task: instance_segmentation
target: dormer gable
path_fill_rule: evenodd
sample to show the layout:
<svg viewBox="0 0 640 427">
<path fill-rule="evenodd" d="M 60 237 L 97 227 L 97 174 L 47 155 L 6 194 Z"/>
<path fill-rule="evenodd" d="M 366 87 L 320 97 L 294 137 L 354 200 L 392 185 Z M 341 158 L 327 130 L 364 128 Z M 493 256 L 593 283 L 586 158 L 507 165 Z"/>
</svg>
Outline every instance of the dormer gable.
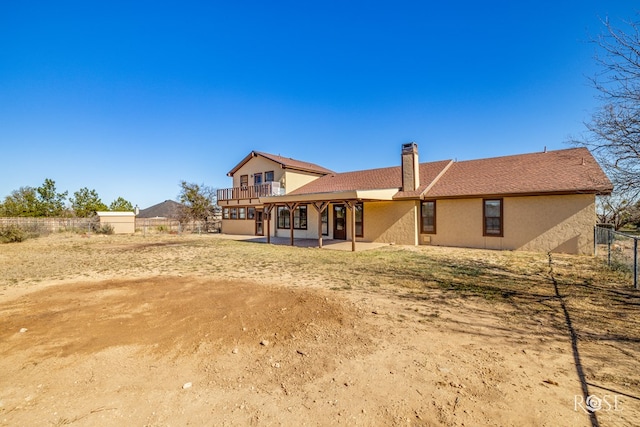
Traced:
<svg viewBox="0 0 640 427">
<path fill-rule="evenodd" d="M 275 163 L 282 169 L 288 169 L 311 173 L 321 176 L 334 172 L 316 164 L 302 161 L 291 158 L 288 158 L 277 155 L 256 151 L 252 151 L 231 170 L 227 174 L 227 176 L 232 177 L 236 174 L 236 172 L 251 160 L 257 158 L 261 158 L 269 160 Z"/>
<path fill-rule="evenodd" d="M 238 188 L 241 192 L 252 187 L 269 184 L 270 190 L 260 188 L 259 192 L 267 191 L 270 193 L 283 194 L 296 189 L 322 176 L 332 173 L 332 171 L 316 164 L 272 154 L 256 151 L 252 151 L 231 170 L 226 174 L 233 179 L 233 187 Z"/>
</svg>

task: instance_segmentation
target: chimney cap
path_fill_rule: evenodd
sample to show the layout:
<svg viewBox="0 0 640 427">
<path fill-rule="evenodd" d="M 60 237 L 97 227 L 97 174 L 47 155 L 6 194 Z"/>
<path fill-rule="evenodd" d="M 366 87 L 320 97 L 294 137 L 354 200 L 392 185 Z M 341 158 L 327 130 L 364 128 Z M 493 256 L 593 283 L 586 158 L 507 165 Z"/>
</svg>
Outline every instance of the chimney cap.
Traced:
<svg viewBox="0 0 640 427">
<path fill-rule="evenodd" d="M 417 153 L 417 143 L 413 142 L 409 142 L 411 143 L 406 143 L 402 145 L 402 151 L 405 152 L 412 152 L 416 151 Z"/>
</svg>

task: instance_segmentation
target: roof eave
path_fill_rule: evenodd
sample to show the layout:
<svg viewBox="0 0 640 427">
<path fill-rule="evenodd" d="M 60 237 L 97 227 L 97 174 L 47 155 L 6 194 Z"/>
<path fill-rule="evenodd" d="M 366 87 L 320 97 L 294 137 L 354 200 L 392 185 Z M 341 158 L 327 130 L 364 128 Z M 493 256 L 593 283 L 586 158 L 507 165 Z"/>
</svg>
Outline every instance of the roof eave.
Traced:
<svg viewBox="0 0 640 427">
<path fill-rule="evenodd" d="M 251 159 L 257 156 L 258 154 L 254 151 L 252 151 L 239 162 L 235 167 L 230 170 L 227 174 L 228 177 L 233 177 L 234 174 L 245 164 Z"/>
<path fill-rule="evenodd" d="M 497 193 L 481 193 L 452 195 L 435 195 L 423 194 L 420 198 L 424 200 L 429 199 L 459 199 L 478 198 L 521 197 L 540 196 L 563 195 L 576 195 L 583 194 L 606 195 L 611 194 L 612 189 L 577 189 L 573 190 L 538 191 L 530 192 L 519 192 Z"/>
<path fill-rule="evenodd" d="M 327 175 L 335 172 L 329 171 L 324 172 L 326 171 L 313 170 L 311 169 L 292 166 L 290 166 L 280 163 L 281 168 L 287 170 L 292 170 L 310 173 L 316 175 L 322 176 Z"/>
<path fill-rule="evenodd" d="M 397 191 L 396 187 L 391 189 L 356 190 L 350 190 L 330 192 L 299 194 L 293 194 L 278 196 L 272 196 L 262 197 L 259 199 L 261 203 L 269 204 L 299 202 L 330 201 L 349 200 L 377 200 L 388 201 L 393 200 L 393 196 Z"/>
</svg>

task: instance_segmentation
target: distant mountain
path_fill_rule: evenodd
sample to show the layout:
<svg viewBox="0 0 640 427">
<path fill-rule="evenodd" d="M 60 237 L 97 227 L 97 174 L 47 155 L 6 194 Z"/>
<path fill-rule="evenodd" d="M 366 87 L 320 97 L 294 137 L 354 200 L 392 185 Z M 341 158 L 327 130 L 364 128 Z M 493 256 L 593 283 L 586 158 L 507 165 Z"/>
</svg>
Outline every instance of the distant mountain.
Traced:
<svg viewBox="0 0 640 427">
<path fill-rule="evenodd" d="M 179 203 L 171 200 L 167 200 L 157 204 L 145 209 L 140 210 L 139 215 L 138 213 L 137 218 L 156 218 L 160 217 L 163 218 L 178 219 L 180 210 L 183 206 Z"/>
</svg>

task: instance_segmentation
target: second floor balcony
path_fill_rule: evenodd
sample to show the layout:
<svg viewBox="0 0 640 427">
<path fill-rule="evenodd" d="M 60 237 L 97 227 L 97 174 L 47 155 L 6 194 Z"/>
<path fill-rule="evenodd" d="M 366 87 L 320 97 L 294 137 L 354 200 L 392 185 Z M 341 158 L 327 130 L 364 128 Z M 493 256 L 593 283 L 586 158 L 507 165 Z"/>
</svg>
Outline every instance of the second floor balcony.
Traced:
<svg viewBox="0 0 640 427">
<path fill-rule="evenodd" d="M 281 187 L 279 182 L 267 182 L 262 184 L 250 186 L 236 187 L 217 190 L 217 200 L 222 201 L 248 199 L 253 199 L 261 197 L 283 195 L 285 194 L 285 189 Z"/>
</svg>

